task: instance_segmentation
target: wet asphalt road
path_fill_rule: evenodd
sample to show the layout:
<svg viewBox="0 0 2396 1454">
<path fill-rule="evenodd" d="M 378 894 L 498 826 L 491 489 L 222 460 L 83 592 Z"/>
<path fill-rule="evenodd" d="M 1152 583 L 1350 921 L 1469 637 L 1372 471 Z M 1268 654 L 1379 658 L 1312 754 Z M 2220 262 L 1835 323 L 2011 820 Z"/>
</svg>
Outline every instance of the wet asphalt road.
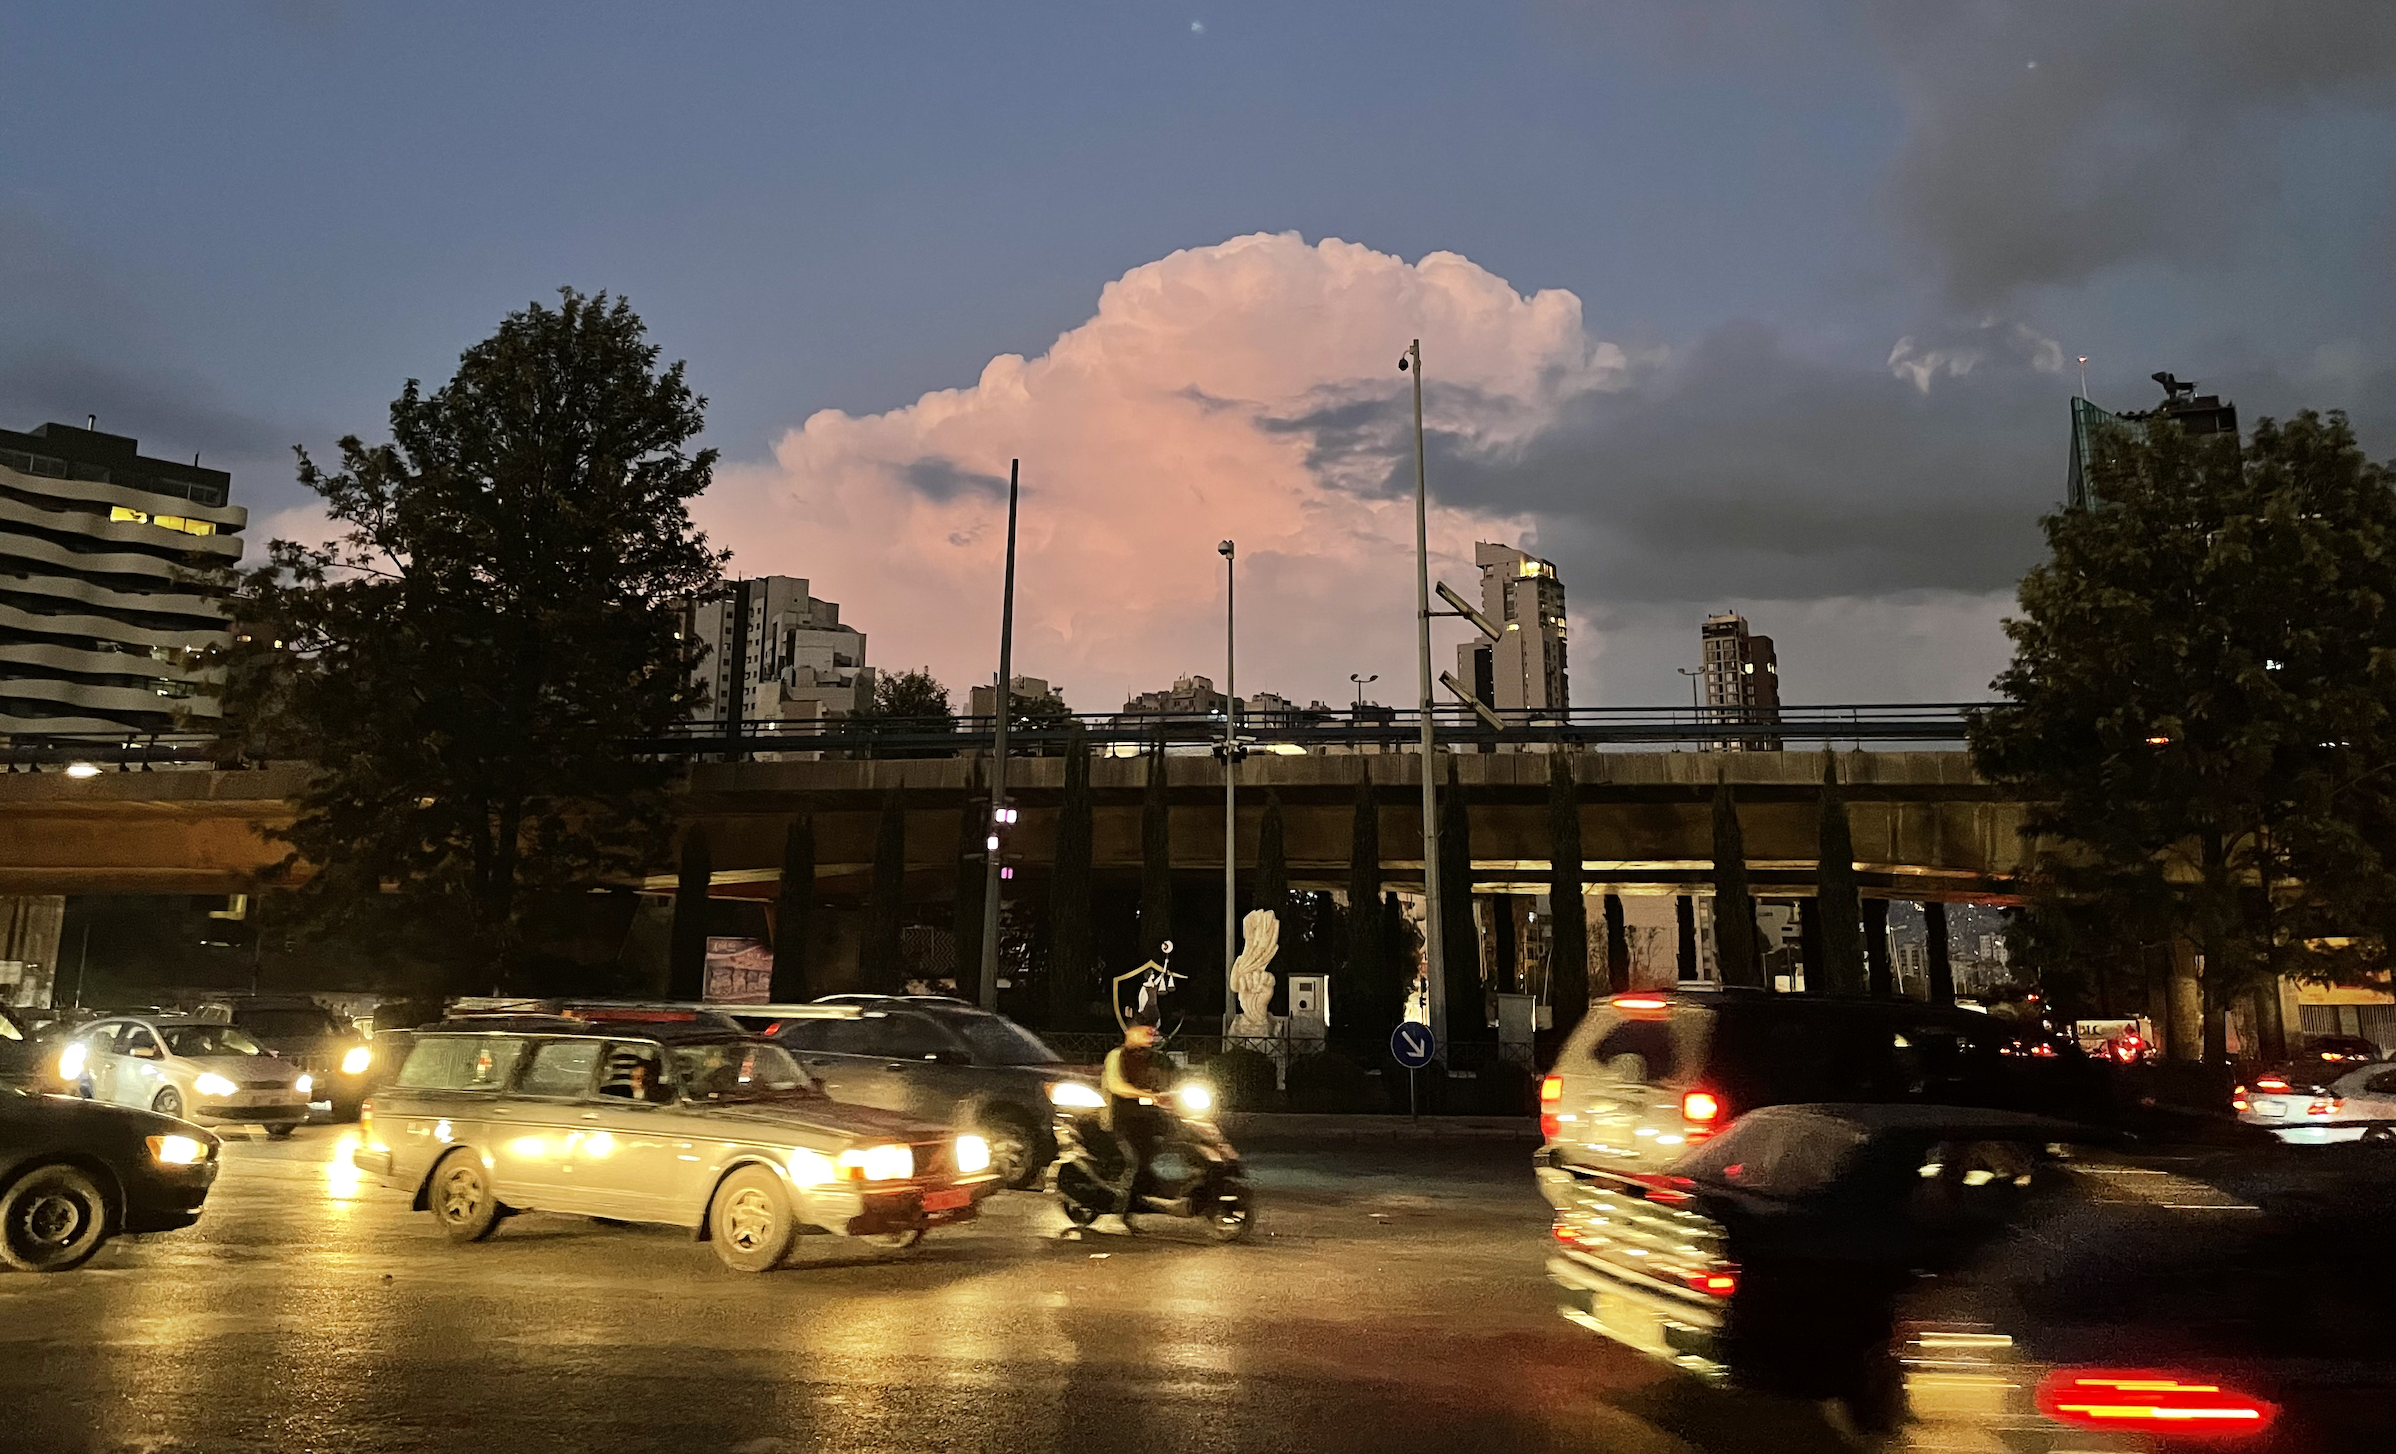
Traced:
<svg viewBox="0 0 2396 1454">
<path fill-rule="evenodd" d="M 1059 1239 L 1063 1220 L 1043 1196 L 1002 1194 L 977 1224 L 936 1234 L 909 1254 L 810 1237 L 783 1271 L 743 1277 L 676 1232 L 538 1215 L 510 1220 L 488 1244 L 453 1247 L 404 1198 L 346 1170 L 337 1128 L 316 1126 L 289 1143 L 232 1140 L 205 1220 L 191 1231 L 116 1242 L 83 1272 L 46 1278 L 0 1273 L 0 1449 L 35 1451 L 593 1451 L 597 1454 L 795 1454 L 799 1451 L 1290 1451 L 1829 1450 L 1843 1447 L 1813 1410 L 1723 1398 L 1658 1372 L 1558 1317 L 1542 1270 L 1547 1210 L 1530 1184 L 1527 1141 L 1254 1147 L 1261 1221 L 1251 1244 L 1217 1247 L 1189 1224 L 1145 1218 L 1142 1235 Z"/>
</svg>

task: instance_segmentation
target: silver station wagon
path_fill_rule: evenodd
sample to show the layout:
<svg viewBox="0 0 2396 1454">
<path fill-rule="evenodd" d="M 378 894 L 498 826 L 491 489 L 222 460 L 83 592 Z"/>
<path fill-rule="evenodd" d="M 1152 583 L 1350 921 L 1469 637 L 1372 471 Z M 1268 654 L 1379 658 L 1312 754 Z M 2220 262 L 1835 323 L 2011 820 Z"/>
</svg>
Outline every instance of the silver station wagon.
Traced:
<svg viewBox="0 0 2396 1454">
<path fill-rule="evenodd" d="M 457 1242 L 480 1241 L 511 1212 L 540 1211 L 687 1227 L 736 1271 L 765 1271 L 783 1261 L 802 1232 L 824 1232 L 912 1247 L 928 1229 L 970 1220 L 998 1184 L 984 1140 L 896 1114 L 832 1101 L 781 1047 L 718 1026 L 515 1017 L 418 1031 L 404 1065 L 366 1106 L 356 1164 L 410 1195 Z"/>
</svg>

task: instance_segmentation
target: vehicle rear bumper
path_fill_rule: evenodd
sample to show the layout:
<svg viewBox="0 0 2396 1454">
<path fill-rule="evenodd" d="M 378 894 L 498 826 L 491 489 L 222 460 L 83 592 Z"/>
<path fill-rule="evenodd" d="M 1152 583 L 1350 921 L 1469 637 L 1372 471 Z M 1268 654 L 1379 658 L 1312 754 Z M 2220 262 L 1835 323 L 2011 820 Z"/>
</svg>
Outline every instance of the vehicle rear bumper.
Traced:
<svg viewBox="0 0 2396 1454">
<path fill-rule="evenodd" d="M 1571 1254 L 1555 1253 L 1547 1260 L 1548 1277 L 1564 1291 L 1558 1309 L 1568 1320 L 1681 1369 L 1708 1377 L 1724 1376 L 1723 1317 L 1719 1309 L 1701 1307 L 1630 1284 Z"/>
</svg>

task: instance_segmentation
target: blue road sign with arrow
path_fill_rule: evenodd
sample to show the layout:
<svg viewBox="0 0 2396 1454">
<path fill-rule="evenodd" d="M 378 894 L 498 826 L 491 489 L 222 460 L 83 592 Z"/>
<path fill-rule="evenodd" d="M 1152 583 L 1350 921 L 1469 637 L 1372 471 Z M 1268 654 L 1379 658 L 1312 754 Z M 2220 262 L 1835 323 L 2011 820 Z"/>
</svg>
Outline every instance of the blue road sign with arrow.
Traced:
<svg viewBox="0 0 2396 1454">
<path fill-rule="evenodd" d="M 1400 1067 L 1410 1070 L 1418 1070 L 1430 1064 L 1436 1053 L 1436 1042 L 1429 1026 L 1413 1022 L 1402 1022 L 1393 1030 L 1389 1043 L 1390 1054 Z"/>
</svg>

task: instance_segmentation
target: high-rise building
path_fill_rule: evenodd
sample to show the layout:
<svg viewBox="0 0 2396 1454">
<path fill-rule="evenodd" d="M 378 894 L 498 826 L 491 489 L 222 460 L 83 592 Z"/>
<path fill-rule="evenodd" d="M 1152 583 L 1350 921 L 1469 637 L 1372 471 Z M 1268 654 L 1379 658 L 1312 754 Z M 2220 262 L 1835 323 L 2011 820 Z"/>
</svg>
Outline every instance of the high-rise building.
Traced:
<svg viewBox="0 0 2396 1454">
<path fill-rule="evenodd" d="M 1701 665 L 1706 705 L 1715 721 L 1745 724 L 1776 724 L 1781 718 L 1776 652 L 1771 638 L 1752 634 L 1744 617 L 1732 611 L 1709 616 L 1701 625 Z M 1777 738 L 1730 738 L 1713 744 L 1719 750 L 1779 750 Z"/>
<path fill-rule="evenodd" d="M 1010 679 L 1009 695 L 1019 714 L 1026 702 L 1053 702 L 1060 708 L 1065 706 L 1061 691 L 1046 680 L 1017 674 Z M 973 685 L 969 690 L 969 716 L 986 719 L 994 718 L 997 710 L 995 685 Z"/>
<path fill-rule="evenodd" d="M 1475 548 L 1475 562 L 1481 572 L 1481 613 L 1500 630 L 1498 640 L 1476 640 L 1459 646 L 1457 676 L 1483 704 L 1499 710 L 1562 709 L 1569 707 L 1565 593 L 1553 563 L 1506 546 L 1480 541 Z"/>
<path fill-rule="evenodd" d="M 222 674 L 206 665 L 206 654 L 230 641 L 225 609 L 204 575 L 239 561 L 247 511 L 228 505 L 228 473 L 139 455 L 136 439 L 49 422 L 28 433 L 0 430 L 0 733 L 158 732 L 212 727 L 221 712 L 214 693 Z"/>
<path fill-rule="evenodd" d="M 872 703 L 874 672 L 866 663 L 866 634 L 840 623 L 838 604 L 811 596 L 807 579 L 769 576 L 721 583 L 717 590 L 692 599 L 684 607 L 683 634 L 708 648 L 693 671 L 693 684 L 705 688 L 705 701 L 693 711 L 694 720 L 717 722 L 814 721 L 854 714 Z"/>
<path fill-rule="evenodd" d="M 1215 688 L 1210 677 L 1194 674 L 1178 678 L 1170 689 L 1136 694 L 1125 701 L 1121 715 L 1129 717 L 1165 716 L 1176 717 L 1219 716 L 1225 709 L 1225 696 Z"/>
<path fill-rule="evenodd" d="M 2090 479 L 2108 426 L 2140 433 L 2157 419 L 2172 422 L 2191 435 L 2238 434 L 2238 421 L 2234 404 L 2226 404 L 2216 395 L 2195 395 L 2195 382 L 2180 380 L 2166 371 L 2150 376 L 2165 389 L 2166 399 L 2153 410 L 2110 413 L 2080 395 L 2071 400 L 2072 436 L 2066 486 L 2066 505 L 2073 509 L 2085 509 L 2092 503 Z"/>
</svg>

